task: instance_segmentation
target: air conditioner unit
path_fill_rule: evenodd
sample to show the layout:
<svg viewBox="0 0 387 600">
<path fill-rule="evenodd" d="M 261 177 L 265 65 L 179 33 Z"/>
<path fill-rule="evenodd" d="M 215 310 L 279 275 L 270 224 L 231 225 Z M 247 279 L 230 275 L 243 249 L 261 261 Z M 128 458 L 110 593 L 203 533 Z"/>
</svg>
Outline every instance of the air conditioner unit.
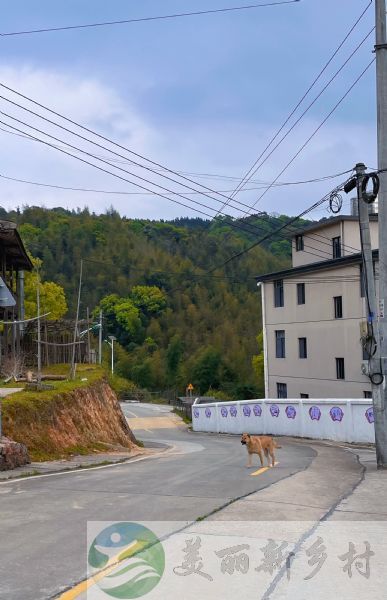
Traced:
<svg viewBox="0 0 387 600">
<path fill-rule="evenodd" d="M 369 365 L 368 361 L 363 361 L 361 364 L 361 371 L 364 375 L 368 376 L 370 372 Z"/>
</svg>

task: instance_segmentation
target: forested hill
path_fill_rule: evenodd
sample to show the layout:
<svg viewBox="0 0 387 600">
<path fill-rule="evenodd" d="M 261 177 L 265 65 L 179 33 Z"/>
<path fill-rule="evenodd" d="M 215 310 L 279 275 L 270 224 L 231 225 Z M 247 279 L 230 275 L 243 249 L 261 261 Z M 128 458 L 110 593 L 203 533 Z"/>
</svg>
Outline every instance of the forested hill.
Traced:
<svg viewBox="0 0 387 600">
<path fill-rule="evenodd" d="M 249 386 L 255 395 L 262 384 L 252 367 L 252 357 L 258 353 L 257 337 L 261 330 L 260 296 L 253 277 L 259 273 L 281 269 L 289 264 L 290 244 L 283 236 L 272 237 L 263 244 L 208 275 L 206 273 L 266 234 L 279 228 L 289 217 L 251 217 L 235 222 L 239 228 L 231 227 L 228 219 L 220 218 L 213 221 L 183 218 L 167 222 L 122 218 L 113 209 L 102 215 L 91 214 L 88 210 L 69 211 L 59 208 L 50 210 L 26 206 L 22 211 L 0 212 L 0 218 L 16 221 L 25 244 L 32 255 L 43 260 L 42 272 L 44 278 L 64 287 L 70 316 L 74 314 L 81 258 L 85 259 L 81 309 L 83 317 L 88 306 L 92 313 L 102 301 L 105 311 L 105 333 L 117 333 L 122 347 L 117 367 L 119 372 L 144 387 L 154 390 L 176 385 L 182 390 L 191 379 L 203 394 L 209 388 L 222 390 L 232 396 L 243 395 L 243 386 Z M 156 292 L 154 304 L 143 295 Z"/>
</svg>

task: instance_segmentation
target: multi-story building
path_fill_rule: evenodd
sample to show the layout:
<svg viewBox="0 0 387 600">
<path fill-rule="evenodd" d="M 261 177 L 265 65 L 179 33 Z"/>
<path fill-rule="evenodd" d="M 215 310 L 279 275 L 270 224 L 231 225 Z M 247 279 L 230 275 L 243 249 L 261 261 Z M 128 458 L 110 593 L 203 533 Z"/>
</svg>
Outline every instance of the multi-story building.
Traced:
<svg viewBox="0 0 387 600">
<path fill-rule="evenodd" d="M 261 288 L 262 302 L 265 374 L 265 393 L 267 398 L 371 398 L 371 384 L 367 375 L 368 357 L 361 340 L 365 333 L 367 318 L 358 217 L 354 216 L 340 216 L 324 220 L 295 232 L 292 238 L 292 268 L 256 277 Z M 378 226 L 377 215 L 370 215 L 371 238 L 376 278 L 378 269 Z"/>
</svg>

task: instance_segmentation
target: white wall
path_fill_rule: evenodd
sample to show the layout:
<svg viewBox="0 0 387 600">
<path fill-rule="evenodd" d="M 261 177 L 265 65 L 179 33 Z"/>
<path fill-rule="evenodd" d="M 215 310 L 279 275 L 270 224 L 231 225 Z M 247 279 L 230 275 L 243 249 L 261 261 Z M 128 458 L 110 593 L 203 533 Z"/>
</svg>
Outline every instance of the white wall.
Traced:
<svg viewBox="0 0 387 600">
<path fill-rule="evenodd" d="M 349 442 L 375 443 L 372 404 L 372 400 L 354 399 L 349 400 L 337 399 L 293 399 L 288 400 L 251 400 L 194 405 L 192 419 L 194 431 L 239 434 L 246 432 L 253 434 L 264 434 L 281 435 Z"/>
</svg>

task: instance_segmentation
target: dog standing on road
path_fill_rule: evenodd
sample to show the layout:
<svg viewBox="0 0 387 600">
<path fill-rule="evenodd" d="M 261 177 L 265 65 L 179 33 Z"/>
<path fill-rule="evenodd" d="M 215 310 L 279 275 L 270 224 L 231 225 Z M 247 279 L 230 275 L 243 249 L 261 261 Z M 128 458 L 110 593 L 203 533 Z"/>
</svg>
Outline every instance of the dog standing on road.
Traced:
<svg viewBox="0 0 387 600">
<path fill-rule="evenodd" d="M 248 454 L 248 462 L 247 466 L 248 468 L 252 466 L 252 454 L 259 454 L 261 465 L 263 468 L 263 452 L 268 460 L 268 465 L 274 467 L 275 465 L 275 457 L 274 448 L 281 448 L 271 436 L 252 436 L 246 433 L 242 433 L 241 444 L 246 446 Z"/>
</svg>

